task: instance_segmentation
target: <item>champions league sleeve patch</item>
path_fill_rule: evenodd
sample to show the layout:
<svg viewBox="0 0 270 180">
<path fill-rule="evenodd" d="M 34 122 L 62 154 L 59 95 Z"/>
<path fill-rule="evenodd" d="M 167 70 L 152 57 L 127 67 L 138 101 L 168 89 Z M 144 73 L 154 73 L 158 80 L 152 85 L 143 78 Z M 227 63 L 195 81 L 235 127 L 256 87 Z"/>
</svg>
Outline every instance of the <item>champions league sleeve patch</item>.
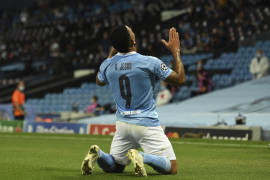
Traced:
<svg viewBox="0 0 270 180">
<path fill-rule="evenodd" d="M 164 71 L 168 70 L 168 68 L 165 63 L 161 63 L 161 70 Z"/>
</svg>

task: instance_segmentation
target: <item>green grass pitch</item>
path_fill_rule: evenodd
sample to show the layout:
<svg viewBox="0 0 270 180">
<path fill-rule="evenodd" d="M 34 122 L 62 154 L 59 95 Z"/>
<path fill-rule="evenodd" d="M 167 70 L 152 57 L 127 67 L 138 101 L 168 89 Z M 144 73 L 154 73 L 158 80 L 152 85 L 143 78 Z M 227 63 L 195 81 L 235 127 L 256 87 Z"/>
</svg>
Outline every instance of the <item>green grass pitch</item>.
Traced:
<svg viewBox="0 0 270 180">
<path fill-rule="evenodd" d="M 31 134 L 14 134 L 0 133 L 0 180 L 26 179 L 41 180 L 39 179 L 74 180 L 98 179 L 107 180 L 126 180 L 140 178 L 135 176 L 131 165 L 127 166 L 123 174 L 112 174 L 104 173 L 96 166 L 95 170 L 91 176 L 82 176 L 80 170 L 81 162 L 87 152 L 90 145 L 95 144 L 99 145 L 102 149 L 108 153 L 112 137 L 107 136 L 65 135 Z M 148 166 L 146 166 L 148 174 L 147 180 L 154 179 L 158 180 L 165 179 L 174 179 L 215 180 L 263 180 L 270 179 L 270 151 L 267 146 L 268 142 L 246 142 L 232 141 L 210 140 L 178 139 L 180 140 L 171 140 L 177 157 L 179 174 L 175 175 L 160 175 L 155 172 Z"/>
</svg>

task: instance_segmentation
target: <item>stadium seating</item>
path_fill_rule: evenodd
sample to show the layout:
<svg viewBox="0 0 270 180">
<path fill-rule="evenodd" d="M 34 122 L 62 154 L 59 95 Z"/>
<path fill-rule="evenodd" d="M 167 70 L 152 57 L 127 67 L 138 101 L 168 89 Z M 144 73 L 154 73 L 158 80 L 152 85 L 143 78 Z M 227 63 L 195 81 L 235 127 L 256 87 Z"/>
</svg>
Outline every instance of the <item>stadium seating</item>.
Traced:
<svg viewBox="0 0 270 180">
<path fill-rule="evenodd" d="M 257 49 L 262 48 L 270 60 L 270 49 L 265 47 L 270 47 L 270 41 L 258 41 L 254 47 L 242 47 L 235 53 L 226 53 L 222 54 L 219 58 L 213 59 L 210 53 L 187 55 L 183 55 L 182 59 L 184 64 L 188 68 L 186 80 L 190 83 L 181 87 L 179 91 L 174 95 L 173 101 L 175 102 L 183 100 L 191 97 L 191 91 L 197 89 L 197 80 L 195 76 L 191 73 L 195 71 L 197 62 L 202 59 L 207 59 L 205 66 L 206 70 L 217 72 L 212 75 L 212 78 L 216 89 L 221 89 L 227 87 L 246 81 L 251 80 L 251 76 L 249 72 L 249 65 L 251 60 L 254 56 Z M 33 105 L 39 113 L 56 113 L 64 111 L 71 111 L 74 105 L 79 107 L 79 111 L 83 111 L 90 103 L 91 97 L 95 95 L 99 98 L 99 102 L 101 105 L 110 104 L 114 103 L 113 99 L 112 94 L 108 86 L 104 87 L 100 87 L 93 83 L 83 83 L 80 88 L 68 88 L 63 91 L 63 93 L 57 94 L 47 94 L 44 99 L 29 99 L 27 102 L 28 105 Z M 164 56 L 160 58 L 169 66 L 172 60 L 172 56 Z M 219 73 L 219 70 L 230 70 L 228 74 L 226 73 Z"/>
<path fill-rule="evenodd" d="M 1 103 L 10 101 L 9 95 L 19 80 L 24 80 L 29 88 L 39 85 L 40 88 L 36 88 L 36 97 L 42 97 L 50 83 L 65 79 L 69 80 L 74 70 L 89 68 L 97 70 L 101 62 L 106 58 L 109 47 L 108 34 L 113 26 L 120 24 L 129 24 L 136 33 L 137 38 L 138 52 L 159 57 L 169 66 L 172 60 L 172 56 L 164 56 L 167 52 L 160 42 L 161 38 L 168 38 L 168 27 L 175 26 L 180 33 L 181 41 L 181 47 L 185 50 L 186 34 L 190 34 L 193 47 L 198 49 L 192 54 L 183 54 L 182 59 L 186 68 L 187 78 L 187 83 L 174 94 L 173 101 L 180 101 L 191 97 L 191 92 L 197 89 L 196 70 L 198 61 L 203 60 L 205 64 L 205 68 L 212 76 L 215 90 L 231 86 L 251 79 L 248 66 L 257 49 L 261 47 L 266 56 L 270 57 L 269 45 L 270 41 L 259 41 L 252 47 L 241 47 L 237 50 L 238 42 L 269 31 L 269 20 L 270 12 L 266 2 L 259 1 L 255 4 L 250 1 L 227 1 L 222 4 L 218 1 L 213 0 L 205 1 L 172 1 L 160 0 L 154 1 L 150 0 L 136 1 L 123 0 L 107 1 L 82 1 L 64 0 L 54 1 L 41 1 L 19 11 L 6 10 L 0 11 L 0 30 L 1 34 L 0 41 L 0 93 Z M 94 95 L 98 95 L 100 105 L 114 103 L 108 87 L 100 88 L 92 83 L 84 83 L 78 88 L 65 88 L 74 86 L 68 83 L 64 85 L 59 83 L 58 90 L 53 92 L 58 92 L 64 88 L 62 93 L 49 93 L 43 98 L 38 99 L 29 97 L 27 104 L 34 106 L 39 113 L 56 113 L 64 111 L 71 111 L 73 106 L 77 106 L 81 112 L 90 102 L 90 98 Z M 192 13 L 188 13 L 178 16 L 166 21 L 161 20 L 162 12 L 168 10 L 181 10 L 190 8 Z M 56 58 L 52 56 L 51 47 L 59 47 L 60 55 Z M 206 47 L 200 47 L 203 32 L 208 40 Z M 46 81 L 54 78 L 55 81 Z"/>
<path fill-rule="evenodd" d="M 0 31 L 3 35 L 0 42 L 0 67 L 6 70 L 11 68 L 18 71 L 24 70 L 27 63 L 32 64 L 32 70 L 43 72 L 48 74 L 54 60 L 50 56 L 50 46 L 55 42 L 59 44 L 61 54 L 67 61 L 72 63 L 73 69 L 78 69 L 86 67 L 97 68 L 107 54 L 108 48 L 108 34 L 111 28 L 108 28 L 122 23 L 132 25 L 138 37 L 137 43 L 139 51 L 147 54 L 161 56 L 166 53 L 160 42 L 160 38 L 166 38 L 168 27 L 173 25 L 179 30 L 184 43 L 184 34 L 187 33 L 191 35 L 194 42 L 194 47 L 198 45 L 203 32 L 207 33 L 209 39 L 220 40 L 226 39 L 226 43 L 222 42 L 218 42 L 222 47 L 215 45 L 209 45 L 208 52 L 212 52 L 216 50 L 224 49 L 227 44 L 229 48 L 238 42 L 238 41 L 269 30 L 269 20 L 270 12 L 268 7 L 263 4 L 258 3 L 250 9 L 250 2 L 244 1 L 240 6 L 236 0 L 233 5 L 229 0 L 227 5 L 223 9 L 219 7 L 218 1 L 203 1 L 191 3 L 188 1 L 172 1 L 169 3 L 163 0 L 153 1 L 148 0 L 138 1 L 117 0 L 115 1 L 76 1 L 69 0 L 65 1 L 45 1 L 26 10 L 18 11 L 14 11 L 0 12 L 1 20 Z M 179 9 L 187 8 L 191 8 L 193 13 L 180 16 L 166 22 L 160 21 L 160 13 L 165 10 L 170 10 L 176 7 Z M 18 75 L 15 81 L 13 77 L 0 77 L 0 85 L 4 86 L 6 85 L 15 84 L 22 75 Z M 187 55 L 186 64 L 192 63 L 201 58 Z M 26 22 L 21 22 L 21 15 L 25 13 L 29 15 Z M 209 6 L 213 6 L 218 10 L 214 12 L 204 10 Z M 150 6 L 158 6 L 157 12 L 152 10 Z M 217 18 L 211 18 L 211 12 L 215 14 Z M 257 18 L 256 27 L 252 22 Z M 225 20 L 223 25 L 218 22 Z M 32 62 L 28 62 L 29 56 Z M 194 66 L 189 69 L 194 69 Z"/>
</svg>

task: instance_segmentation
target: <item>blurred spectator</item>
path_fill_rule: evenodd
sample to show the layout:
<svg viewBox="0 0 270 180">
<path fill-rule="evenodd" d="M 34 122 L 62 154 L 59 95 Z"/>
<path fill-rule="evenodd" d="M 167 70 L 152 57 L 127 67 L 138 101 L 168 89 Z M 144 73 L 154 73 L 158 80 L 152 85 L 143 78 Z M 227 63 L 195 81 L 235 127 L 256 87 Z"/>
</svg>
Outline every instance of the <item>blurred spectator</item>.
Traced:
<svg viewBox="0 0 270 180">
<path fill-rule="evenodd" d="M 24 83 L 23 81 L 19 81 L 19 82 L 16 89 L 13 93 L 12 96 L 12 100 L 13 112 L 15 120 L 23 120 L 25 119 L 25 115 L 26 113 L 24 109 L 25 100 L 25 96 L 24 92 L 25 88 Z"/>
<path fill-rule="evenodd" d="M 203 32 L 199 40 L 198 45 L 198 50 L 203 51 L 209 51 L 210 49 L 209 45 L 210 39 L 207 33 L 205 32 Z"/>
<path fill-rule="evenodd" d="M 222 37 L 221 39 L 219 29 L 215 28 L 213 29 L 212 29 L 210 41 L 210 46 L 211 50 L 220 50 L 221 46 L 222 48 L 222 42 L 221 44 Z"/>
<path fill-rule="evenodd" d="M 238 125 L 245 125 L 246 123 L 246 116 L 243 116 L 240 112 L 235 118 L 235 124 Z"/>
<path fill-rule="evenodd" d="M 31 48 L 32 47 L 27 44 L 25 44 L 23 50 L 22 55 L 23 53 L 23 58 L 22 58 L 24 62 L 25 68 L 25 72 L 27 75 L 33 73 L 32 64 L 33 62 L 30 51 Z"/>
<path fill-rule="evenodd" d="M 101 44 L 104 50 L 105 51 L 107 51 L 105 52 L 109 51 L 109 36 L 107 32 L 104 32 L 103 35 L 103 39 L 101 40 Z"/>
<path fill-rule="evenodd" d="M 184 35 L 183 48 L 183 52 L 186 53 L 195 53 L 197 49 L 195 46 L 195 44 L 194 40 L 190 34 L 189 33 L 185 33 Z"/>
<path fill-rule="evenodd" d="M 26 23 L 28 19 L 29 16 L 26 11 L 23 10 L 20 14 L 20 20 L 22 23 Z"/>
<path fill-rule="evenodd" d="M 5 59 L 7 56 L 7 52 L 6 51 L 7 47 L 5 43 L 1 41 L 0 42 L 0 60 Z"/>
<path fill-rule="evenodd" d="M 170 92 L 167 88 L 166 86 L 166 82 L 163 81 L 161 84 L 161 88 L 156 98 L 156 105 L 159 106 L 166 104 L 168 104 L 171 99 L 172 99 L 172 96 Z"/>
<path fill-rule="evenodd" d="M 58 42 L 54 41 L 53 41 L 50 46 L 50 53 L 51 57 L 57 57 L 59 53 L 59 46 Z"/>
<path fill-rule="evenodd" d="M 112 114 L 116 112 L 116 106 L 111 104 L 106 104 L 102 106 L 96 108 L 95 110 L 99 112 L 96 114 L 102 114 L 100 113 L 105 114 Z"/>
<path fill-rule="evenodd" d="M 199 61 L 197 65 L 197 77 L 198 81 L 199 89 L 195 91 L 192 91 L 191 96 L 194 96 L 207 93 L 211 91 L 213 87 L 213 83 L 212 80 L 209 75 L 204 69 L 203 66 L 203 62 L 201 61 Z"/>
<path fill-rule="evenodd" d="M 93 96 L 91 99 L 91 103 L 93 104 L 91 104 L 86 108 L 85 112 L 90 114 L 95 112 L 96 109 L 100 107 L 100 105 L 98 103 L 98 97 L 97 96 Z"/>
<path fill-rule="evenodd" d="M 66 72 L 66 67 L 67 67 L 73 62 L 70 59 L 66 58 L 64 58 L 62 53 L 60 52 L 60 48 L 58 42 L 54 41 L 53 40 L 50 46 L 50 59 L 51 67 L 52 74 L 57 75 L 61 74 Z"/>
<path fill-rule="evenodd" d="M 256 55 L 252 60 L 250 64 L 250 72 L 252 76 L 252 79 L 258 79 L 267 75 L 268 74 L 269 66 L 269 61 L 267 57 L 263 55 L 263 53 L 261 49 L 258 49 L 256 53 Z"/>
</svg>

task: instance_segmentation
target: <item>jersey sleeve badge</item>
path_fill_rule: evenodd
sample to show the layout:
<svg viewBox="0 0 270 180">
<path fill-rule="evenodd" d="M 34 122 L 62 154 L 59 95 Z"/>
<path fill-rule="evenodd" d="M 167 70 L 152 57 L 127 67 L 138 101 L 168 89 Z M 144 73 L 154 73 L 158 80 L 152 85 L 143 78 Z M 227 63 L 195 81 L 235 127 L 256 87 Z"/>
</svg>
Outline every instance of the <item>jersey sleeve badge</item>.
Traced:
<svg viewBox="0 0 270 180">
<path fill-rule="evenodd" d="M 163 71 L 167 71 L 168 69 L 168 68 L 165 63 L 161 63 L 161 70 Z"/>
</svg>

